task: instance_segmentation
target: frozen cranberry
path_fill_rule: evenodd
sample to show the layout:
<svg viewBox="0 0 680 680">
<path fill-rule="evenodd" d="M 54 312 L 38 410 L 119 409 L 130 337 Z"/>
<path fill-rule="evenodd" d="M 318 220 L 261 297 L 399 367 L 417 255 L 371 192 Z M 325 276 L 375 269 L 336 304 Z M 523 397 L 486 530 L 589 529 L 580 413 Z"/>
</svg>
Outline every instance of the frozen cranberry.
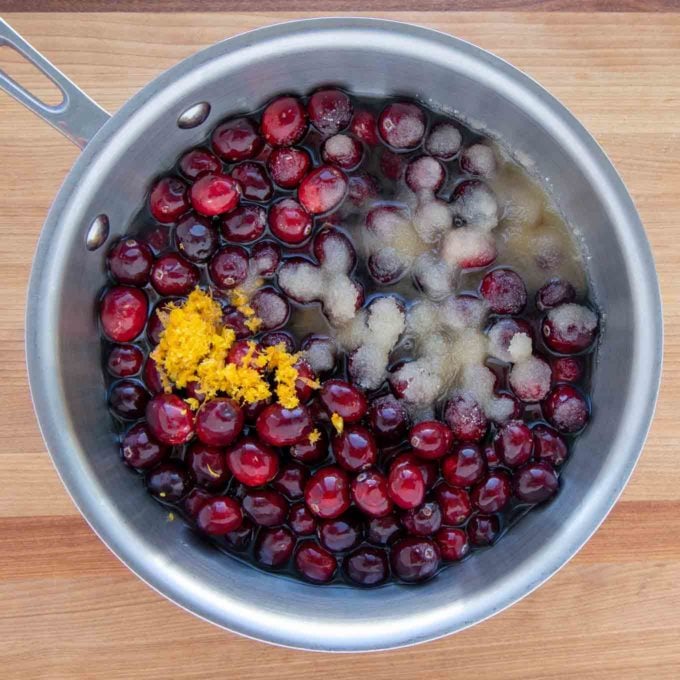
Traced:
<svg viewBox="0 0 680 680">
<path fill-rule="evenodd" d="M 287 299 L 275 289 L 271 287 L 265 287 L 258 290 L 251 298 L 250 303 L 256 315 L 261 321 L 261 330 L 272 330 L 284 326 L 288 320 L 290 315 L 290 306 Z"/>
<path fill-rule="evenodd" d="M 513 362 L 513 357 L 509 351 L 510 344 L 515 336 L 519 334 L 524 334 L 533 340 L 533 332 L 529 323 L 522 319 L 509 318 L 496 318 L 487 331 L 490 347 L 490 353 L 499 360 L 507 362 Z"/>
<path fill-rule="evenodd" d="M 284 446 L 290 446 L 306 441 L 314 427 L 310 413 L 307 407 L 301 405 L 293 409 L 286 409 L 280 404 L 276 403 L 267 406 L 257 418 L 256 427 L 259 437 L 268 444 L 279 447 Z"/>
<path fill-rule="evenodd" d="M 489 304 L 492 311 L 499 314 L 517 314 L 521 312 L 526 304 L 527 294 L 523 280 L 514 272 L 507 269 L 496 269 L 486 275 L 482 280 L 480 287 L 481 294 Z"/>
<path fill-rule="evenodd" d="M 162 223 L 173 223 L 189 209 L 189 202 L 187 198 L 187 186 L 181 179 L 174 177 L 164 177 L 157 181 L 151 189 L 149 201 L 149 205 L 152 216 L 158 221 Z"/>
<path fill-rule="evenodd" d="M 220 226 L 223 237 L 229 242 L 238 243 L 249 243 L 257 240 L 263 235 L 266 227 L 266 212 L 263 207 L 252 205 L 243 205 L 221 219 Z"/>
<path fill-rule="evenodd" d="M 232 306 L 228 306 L 224 312 L 222 321 L 224 326 L 233 330 L 235 334 L 236 339 L 240 340 L 252 336 L 252 332 L 246 324 L 248 320 L 246 316 L 238 309 Z"/>
<path fill-rule="evenodd" d="M 437 160 L 430 156 L 422 156 L 410 161 L 406 169 L 405 180 L 408 187 L 414 192 L 426 191 L 435 192 L 439 190 L 444 182 L 446 173 L 442 164 Z"/>
<path fill-rule="evenodd" d="M 288 523 L 293 532 L 299 536 L 309 535 L 316 531 L 316 520 L 304 503 L 297 503 L 291 506 L 288 517 Z"/>
<path fill-rule="evenodd" d="M 264 141 L 257 131 L 255 124 L 249 118 L 237 118 L 223 123 L 214 130 L 211 140 L 213 148 L 218 155 L 226 161 L 231 163 L 253 158 L 259 154 L 264 145 Z"/>
<path fill-rule="evenodd" d="M 349 423 L 357 421 L 364 417 L 367 411 L 367 401 L 365 396 L 361 390 L 347 382 L 342 380 L 334 379 L 324 382 L 319 393 L 321 401 L 326 410 L 331 414 L 335 413 L 342 417 L 345 422 Z"/>
<path fill-rule="evenodd" d="M 589 407 L 583 395 L 575 388 L 570 385 L 563 384 L 556 387 L 550 392 L 543 404 L 543 411 L 547 420 L 561 433 L 575 433 L 584 428 L 589 419 Z"/>
<path fill-rule="evenodd" d="M 197 484 L 208 489 L 219 489 L 225 486 L 229 478 L 229 470 L 227 467 L 224 454 L 221 449 L 214 447 L 205 445 L 199 442 L 194 442 L 189 448 L 186 455 L 185 461 L 188 467 L 192 472 Z"/>
<path fill-rule="evenodd" d="M 121 446 L 121 452 L 123 458 L 127 464 L 136 469 L 144 470 L 153 467 L 169 455 L 169 448 L 155 441 L 151 435 L 147 426 L 145 423 L 138 423 L 131 428 L 122 439 Z"/>
<path fill-rule="evenodd" d="M 457 525 L 461 524 L 471 515 L 471 502 L 467 491 L 461 488 L 451 487 L 448 484 L 442 483 L 435 487 L 434 492 L 442 514 L 442 520 L 444 524 Z"/>
<path fill-rule="evenodd" d="M 520 500 L 529 503 L 541 503 L 547 500 L 555 494 L 558 488 L 558 480 L 557 475 L 553 467 L 547 462 L 543 461 L 529 464 L 523 467 L 515 474 L 514 481 L 515 493 Z"/>
<path fill-rule="evenodd" d="M 295 566 L 299 573 L 307 579 L 313 582 L 322 583 L 330 581 L 335 573 L 337 566 L 336 558 L 332 554 L 312 540 L 307 540 L 300 543 L 295 554 Z"/>
<path fill-rule="evenodd" d="M 536 306 L 541 311 L 553 308 L 562 304 L 573 302 L 576 296 L 576 292 L 573 286 L 568 282 L 558 278 L 554 278 L 547 282 L 544 286 L 540 288 L 536 294 Z"/>
<path fill-rule="evenodd" d="M 542 332 L 546 345 L 552 350 L 565 354 L 573 354 L 587 349 L 593 342 L 597 333 L 597 317 L 589 308 L 575 304 L 564 304 L 548 311 L 542 325 Z"/>
<path fill-rule="evenodd" d="M 451 160 L 458 152 L 462 142 L 462 136 L 460 130 L 453 124 L 446 122 L 435 124 L 430 131 L 425 144 L 426 151 L 431 155 L 444 160 Z"/>
<path fill-rule="evenodd" d="M 535 426 L 532 430 L 535 448 L 535 456 L 540 461 L 545 461 L 557 466 L 561 465 L 566 459 L 569 453 L 568 446 L 564 439 L 553 428 L 540 424 Z"/>
<path fill-rule="evenodd" d="M 381 152 L 380 157 L 380 168 L 384 176 L 389 179 L 396 182 L 403 176 L 405 169 L 405 161 L 401 156 L 388 149 L 384 148 Z"/>
<path fill-rule="evenodd" d="M 533 451 L 533 438 L 532 433 L 526 424 L 520 421 L 514 420 L 503 425 L 496 434 L 494 440 L 494 446 L 497 454 L 504 463 L 511 467 L 516 467 L 526 462 L 531 458 Z"/>
<path fill-rule="evenodd" d="M 440 458 L 448 453 L 453 441 L 453 433 L 447 426 L 440 422 L 436 421 L 422 421 L 411 429 L 409 436 L 409 441 L 414 452 L 418 456 L 427 460 L 432 460 Z"/>
<path fill-rule="evenodd" d="M 188 294 L 198 283 L 200 274 L 197 268 L 182 257 L 174 253 L 170 253 L 159 258 L 154 264 L 151 271 L 151 282 L 155 290 L 162 296 L 179 296 Z"/>
<path fill-rule="evenodd" d="M 189 193 L 192 206 L 198 213 L 208 216 L 214 216 L 230 212 L 237 207 L 240 199 L 241 191 L 239 184 L 230 176 L 222 173 L 208 173 L 199 177 L 191 187 Z"/>
<path fill-rule="evenodd" d="M 291 198 L 286 198 L 271 206 L 268 219 L 272 234 L 284 242 L 290 244 L 297 244 L 303 242 L 311 234 L 313 223 L 311 215 L 295 200 Z"/>
<path fill-rule="evenodd" d="M 206 502 L 212 498 L 212 495 L 206 490 L 195 486 L 183 500 L 182 507 L 186 515 L 191 519 L 195 520 L 200 510 Z"/>
<path fill-rule="evenodd" d="M 203 263 L 207 261 L 217 248 L 219 240 L 217 232 L 207 219 L 194 214 L 190 214 L 184 218 L 177 224 L 174 234 L 176 248 L 180 251 L 184 258 L 194 263 Z"/>
<path fill-rule="evenodd" d="M 218 251 L 212 258 L 209 265 L 209 271 L 211 279 L 216 286 L 221 289 L 232 289 L 243 283 L 247 277 L 248 271 L 248 254 L 246 250 L 239 246 L 225 246 Z"/>
<path fill-rule="evenodd" d="M 392 569 L 398 578 L 407 582 L 423 581 L 433 576 L 439 568 L 440 560 L 439 548 L 433 541 L 426 538 L 409 537 L 400 540 L 392 547 L 390 552 Z"/>
<path fill-rule="evenodd" d="M 347 178 L 341 170 L 333 166 L 327 165 L 322 165 L 309 172 L 302 181 L 298 189 L 298 199 L 305 210 L 313 215 L 327 213 L 338 207 L 345 197 L 347 190 Z"/>
<path fill-rule="evenodd" d="M 467 532 L 470 542 L 475 545 L 483 546 L 492 544 L 496 539 L 500 530 L 500 524 L 496 515 L 486 515 L 480 514 L 472 517 L 467 526 Z"/>
<path fill-rule="evenodd" d="M 340 518 L 332 519 L 328 519 L 321 522 L 318 528 L 319 540 L 324 547 L 333 552 L 344 552 L 353 548 L 360 542 L 362 535 L 362 527 L 360 522 L 348 513 L 348 514 Z"/>
<path fill-rule="evenodd" d="M 266 107 L 262 115 L 261 124 L 261 131 L 266 141 L 273 146 L 292 146 L 303 138 L 307 128 L 307 116 L 304 108 L 297 98 L 290 96 L 283 96 L 276 99 Z"/>
<path fill-rule="evenodd" d="M 367 547 L 363 547 L 356 550 L 347 556 L 344 561 L 344 570 L 350 580 L 359 585 L 364 586 L 374 586 L 383 583 L 387 578 L 389 574 L 389 567 L 387 558 L 383 550 Z"/>
<path fill-rule="evenodd" d="M 269 201 L 273 193 L 273 187 L 262 165 L 255 162 L 245 162 L 233 167 L 231 171 L 232 176 L 241 186 L 243 197 L 249 200 L 261 202 Z"/>
<path fill-rule="evenodd" d="M 108 290 L 103 297 L 100 304 L 100 319 L 103 332 L 111 340 L 115 342 L 128 342 L 137 337 L 142 331 L 146 322 L 148 307 L 147 295 L 139 289 L 120 286 L 116 286 Z"/>
<path fill-rule="evenodd" d="M 248 518 L 244 517 L 240 526 L 236 529 L 226 533 L 224 536 L 225 543 L 233 550 L 242 551 L 246 550 L 251 544 L 255 528 L 253 523 Z"/>
<path fill-rule="evenodd" d="M 496 160 L 494 152 L 492 148 L 486 144 L 478 143 L 470 146 L 461 153 L 460 160 L 460 167 L 463 172 L 474 175 L 484 177 L 489 177 L 495 173 L 496 167 Z"/>
<path fill-rule="evenodd" d="M 482 482 L 473 488 L 471 495 L 471 499 L 474 505 L 484 513 L 494 513 L 503 509 L 509 502 L 511 495 L 511 479 L 507 473 L 500 471 L 496 471 L 490 473 Z"/>
<path fill-rule="evenodd" d="M 275 568 L 282 566 L 289 560 L 293 552 L 295 545 L 295 538 L 289 530 L 283 527 L 263 529 L 258 535 L 254 550 L 255 559 L 261 564 L 268 567 Z"/>
<path fill-rule="evenodd" d="M 272 277 L 275 273 L 281 260 L 281 249 L 279 245 L 273 241 L 267 240 L 262 240 L 251 247 L 251 257 L 259 276 L 265 277 Z"/>
<path fill-rule="evenodd" d="M 372 400 L 369 411 L 369 420 L 371 428 L 378 440 L 386 444 L 396 443 L 404 438 L 407 432 L 409 425 L 409 417 L 407 412 L 401 403 L 392 394 Z"/>
<path fill-rule="evenodd" d="M 469 543 L 467 533 L 462 529 L 446 527 L 441 527 L 435 536 L 435 541 L 439 548 L 442 559 L 446 561 L 453 561 L 460 560 L 468 554 L 469 550 Z"/>
<path fill-rule="evenodd" d="M 278 492 L 268 489 L 251 489 L 246 492 L 242 502 L 243 509 L 256 525 L 269 527 L 281 525 L 285 520 L 288 512 L 288 504 L 284 497 Z"/>
<path fill-rule="evenodd" d="M 243 521 L 243 516 L 241 508 L 236 500 L 226 496 L 219 496 L 211 499 L 205 502 L 199 511 L 196 517 L 196 521 L 198 528 L 208 535 L 224 535 L 239 528 Z"/>
<path fill-rule="evenodd" d="M 170 462 L 162 463 L 146 474 L 145 480 L 147 489 L 151 495 L 160 500 L 167 503 L 175 503 L 182 499 L 189 491 L 192 485 L 190 475 L 184 466 L 175 460 Z"/>
<path fill-rule="evenodd" d="M 116 377 L 129 377 L 138 373 L 142 367 L 143 359 L 142 351 L 137 347 L 133 345 L 116 345 L 111 350 L 107 359 L 107 369 L 110 374 Z"/>
<path fill-rule="evenodd" d="M 290 447 L 290 455 L 293 459 L 306 464 L 311 464 L 319 462 L 327 456 L 328 444 L 326 435 L 323 431 L 319 431 L 319 438 L 312 442 L 308 439 L 301 441 Z"/>
<path fill-rule="evenodd" d="M 460 394 L 451 398 L 447 403 L 444 410 L 444 419 L 453 433 L 454 439 L 464 442 L 478 442 L 485 436 L 488 426 L 488 421 L 484 412 L 475 398 L 467 394 Z"/>
<path fill-rule="evenodd" d="M 356 111 L 351 123 L 350 131 L 359 139 L 370 146 L 375 146 L 379 144 L 377 132 L 377 125 L 375 116 L 371 112 L 364 110 Z"/>
<path fill-rule="evenodd" d="M 309 508 L 316 516 L 326 519 L 331 519 L 339 516 L 347 510 L 350 504 L 350 482 L 346 473 L 340 468 L 333 466 L 328 466 L 320 469 L 312 476 L 305 488 L 305 500 Z"/>
<path fill-rule="evenodd" d="M 312 124 L 325 136 L 335 134 L 348 126 L 352 117 L 353 109 L 350 99 L 344 92 L 336 89 L 323 89 L 312 94 L 307 105 L 307 113 Z"/>
<path fill-rule="evenodd" d="M 153 261 L 153 253 L 147 244 L 137 239 L 131 238 L 125 238 L 116 242 L 107 254 L 107 263 L 110 274 L 117 283 L 135 286 L 144 286 L 148 281 Z"/>
<path fill-rule="evenodd" d="M 196 434 L 199 440 L 205 444 L 212 446 L 227 446 L 234 442 L 241 432 L 244 424 L 244 417 L 242 409 L 234 400 L 227 398 L 215 398 L 204 403 L 198 411 L 196 417 Z"/>
<path fill-rule="evenodd" d="M 185 153 L 181 158 L 179 162 L 179 167 L 182 174 L 190 180 L 194 180 L 201 174 L 207 172 L 213 173 L 218 172 L 222 169 L 222 165 L 220 161 L 216 156 L 206 149 L 196 148 Z"/>
<path fill-rule="evenodd" d="M 336 461 L 342 467 L 351 472 L 357 472 L 373 465 L 377 460 L 378 450 L 374 439 L 367 429 L 359 425 L 354 425 L 344 429 L 344 431 L 333 438 L 332 447 Z"/>
<path fill-rule="evenodd" d="M 267 166 L 272 178 L 277 185 L 284 189 L 293 189 L 297 187 L 309 170 L 312 162 L 308 152 L 303 149 L 291 147 L 280 147 L 272 151 L 267 161 Z"/>
<path fill-rule="evenodd" d="M 453 486 L 466 487 L 474 484 L 481 480 L 485 472 L 485 459 L 478 445 L 474 443 L 460 443 L 455 446 L 452 453 L 442 461 L 442 474 L 447 483 Z"/>
<path fill-rule="evenodd" d="M 390 514 L 382 517 L 374 517 L 369 521 L 367 529 L 367 540 L 374 545 L 387 546 L 403 534 L 403 529 L 395 514 Z"/>
<path fill-rule="evenodd" d="M 388 492 L 390 497 L 396 505 L 403 509 L 415 508 L 423 502 L 426 486 L 422 471 L 418 465 L 411 463 L 405 462 L 391 467 L 388 478 Z"/>
<path fill-rule="evenodd" d="M 153 437 L 161 443 L 169 445 L 181 445 L 188 441 L 194 433 L 194 415 L 188 405 L 179 397 L 173 394 L 158 394 L 149 401 L 146 408 L 146 417 L 149 429 Z"/>
<path fill-rule="evenodd" d="M 351 489 L 352 497 L 357 507 L 365 514 L 371 517 L 384 517 L 391 513 L 393 505 L 388 492 L 387 480 L 381 473 L 371 470 L 367 470 L 360 473 L 352 482 Z"/>
<path fill-rule="evenodd" d="M 578 357 L 553 357 L 550 362 L 551 364 L 553 379 L 556 382 L 576 382 L 580 381 L 584 374 L 585 370 L 583 360 Z"/>
<path fill-rule="evenodd" d="M 292 354 L 295 350 L 295 340 L 287 331 L 273 331 L 264 334 L 259 343 L 261 347 L 270 347 L 282 345 L 284 350 L 290 354 Z"/>
<path fill-rule="evenodd" d="M 378 128 L 384 141 L 394 148 L 402 150 L 412 149 L 418 146 L 421 142 L 425 133 L 426 121 L 424 112 L 416 105 L 408 102 L 393 102 L 385 107 L 380 115 L 378 122 Z"/>
<path fill-rule="evenodd" d="M 145 409 L 149 399 L 149 394 L 140 383 L 130 380 L 121 380 L 113 385 L 109 394 L 109 405 L 112 411 L 121 418 L 129 420 L 135 420 L 140 418 L 144 415 Z"/>
<path fill-rule="evenodd" d="M 429 536 L 435 533 L 441 525 L 442 521 L 442 513 L 439 505 L 435 502 L 425 502 L 417 508 L 411 509 L 402 514 L 401 520 L 402 524 L 409 534 L 420 536 Z"/>
<path fill-rule="evenodd" d="M 329 164 L 338 166 L 344 170 L 350 170 L 354 169 L 361 163 L 363 156 L 363 148 L 360 142 L 349 135 L 341 134 L 336 134 L 326 140 L 322 146 L 321 150 L 321 154 L 324 161 Z"/>
</svg>

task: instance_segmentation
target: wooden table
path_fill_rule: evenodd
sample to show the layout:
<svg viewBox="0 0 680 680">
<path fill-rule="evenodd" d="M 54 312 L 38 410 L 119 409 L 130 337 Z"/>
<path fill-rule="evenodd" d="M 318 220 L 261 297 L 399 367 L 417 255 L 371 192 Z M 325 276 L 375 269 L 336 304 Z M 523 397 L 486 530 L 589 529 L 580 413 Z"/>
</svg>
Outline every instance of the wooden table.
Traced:
<svg viewBox="0 0 680 680">
<path fill-rule="evenodd" d="M 383 15 L 431 26 L 487 47 L 534 77 L 567 105 L 603 145 L 623 177 L 638 206 L 654 250 L 664 298 L 666 330 L 665 374 L 657 413 L 643 457 L 623 497 L 597 534 L 573 561 L 537 592 L 493 619 L 449 639 L 389 653 L 330 657 L 275 648 L 227 633 L 180 610 L 135 578 L 97 539 L 78 514 L 53 469 L 36 426 L 27 386 L 23 349 L 24 301 L 31 256 L 46 210 L 78 152 L 64 138 L 1 93 L 0 142 L 4 178 L 0 216 L 0 554 L 0 676 L 4 678 L 165 678 L 194 677 L 303 678 L 310 675 L 339 678 L 484 678 L 680 678 L 680 208 L 680 15 L 670 13 L 408 13 Z M 247 14 L 8 14 L 4 17 L 100 103 L 112 112 L 159 72 L 206 45 L 237 32 L 301 15 L 277 13 Z M 14 58 L 11 68 L 40 94 L 46 94 L 33 73 Z"/>
</svg>

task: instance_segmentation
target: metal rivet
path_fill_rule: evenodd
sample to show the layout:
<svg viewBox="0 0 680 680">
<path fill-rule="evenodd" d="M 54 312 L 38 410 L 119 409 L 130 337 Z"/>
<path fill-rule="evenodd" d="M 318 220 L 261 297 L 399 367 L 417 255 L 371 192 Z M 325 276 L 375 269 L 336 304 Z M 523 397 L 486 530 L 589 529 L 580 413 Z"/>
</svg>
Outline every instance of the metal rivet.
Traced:
<svg viewBox="0 0 680 680">
<path fill-rule="evenodd" d="M 183 129 L 191 129 L 203 123 L 209 115 L 211 108 L 210 104 L 206 102 L 201 102 L 190 107 L 183 112 L 178 118 L 177 125 Z"/>
<path fill-rule="evenodd" d="M 92 222 L 87 232 L 85 243 L 88 250 L 95 251 L 104 244 L 109 234 L 109 221 L 106 215 L 101 214 L 97 216 Z"/>
</svg>

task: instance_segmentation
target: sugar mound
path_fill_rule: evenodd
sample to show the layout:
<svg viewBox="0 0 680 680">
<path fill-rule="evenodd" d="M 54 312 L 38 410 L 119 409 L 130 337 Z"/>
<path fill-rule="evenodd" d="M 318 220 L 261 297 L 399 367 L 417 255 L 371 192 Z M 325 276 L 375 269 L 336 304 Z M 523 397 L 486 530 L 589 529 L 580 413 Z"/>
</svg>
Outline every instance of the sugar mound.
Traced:
<svg viewBox="0 0 680 680">
<path fill-rule="evenodd" d="M 453 221 L 453 217 L 450 209 L 448 205 L 442 201 L 430 198 L 420 201 L 413 214 L 413 226 L 418 235 L 424 243 L 432 244 L 437 242 L 445 233 L 451 229 Z"/>
<path fill-rule="evenodd" d="M 425 150 L 432 155 L 446 160 L 452 158 L 459 151 L 462 141 L 462 135 L 458 128 L 449 123 L 441 123 L 433 127 L 425 143 Z"/>
<path fill-rule="evenodd" d="M 461 220 L 468 226 L 488 231 L 494 229 L 498 224 L 498 205 L 495 195 L 488 186 L 478 181 L 466 182 L 464 190 L 457 194 L 452 205 L 453 214 Z"/>
<path fill-rule="evenodd" d="M 290 297 L 300 302 L 310 302 L 320 299 L 323 293 L 324 277 L 320 268 L 310 262 L 289 260 L 282 265 L 278 275 L 279 287 Z"/>
<path fill-rule="evenodd" d="M 512 417 L 515 407 L 512 398 L 505 396 L 496 396 L 495 391 L 496 378 L 494 374 L 488 367 L 481 365 L 470 365 L 464 369 L 461 383 L 463 390 L 468 392 L 479 404 L 488 418 L 499 423 L 505 422 Z"/>
<path fill-rule="evenodd" d="M 400 392 L 407 403 L 417 406 L 430 406 L 439 396 L 442 387 L 441 378 L 426 359 L 420 359 L 405 364 L 393 373 L 392 380 L 400 385 Z"/>
<path fill-rule="evenodd" d="M 404 112 L 394 123 L 394 119 L 387 118 L 383 123 L 387 130 L 386 136 L 390 144 L 396 148 L 400 148 L 404 149 L 414 146 L 414 140 L 418 141 L 423 137 L 425 130 L 424 120 L 421 116 Z"/>
<path fill-rule="evenodd" d="M 549 311 L 547 316 L 550 321 L 558 333 L 564 337 L 568 337 L 572 334 L 577 333 L 591 333 L 597 326 L 598 321 L 596 315 L 587 307 L 574 303 L 568 303 L 559 306 Z"/>
<path fill-rule="evenodd" d="M 315 243 L 315 251 L 325 272 L 340 273 L 345 274 L 349 272 L 353 266 L 356 258 L 355 251 L 349 239 L 340 232 L 332 228 L 319 233 Z"/>
<path fill-rule="evenodd" d="M 324 147 L 328 155 L 334 158 L 349 157 L 354 154 L 354 142 L 352 138 L 343 134 L 336 134 L 326 140 Z"/>
<path fill-rule="evenodd" d="M 530 336 L 523 332 L 519 332 L 514 334 L 511 339 L 507 350 L 510 357 L 510 362 L 521 362 L 526 360 L 532 356 L 532 340 Z"/>
<path fill-rule="evenodd" d="M 441 249 L 441 258 L 451 266 L 463 268 L 485 267 L 496 259 L 496 247 L 494 237 L 489 233 L 468 227 L 462 227 L 451 231 L 444 236 Z"/>
<path fill-rule="evenodd" d="M 290 312 L 288 301 L 273 288 L 262 288 L 253 295 L 250 302 L 253 309 L 256 315 L 262 322 L 261 330 L 271 330 L 283 326 L 288 319 Z"/>
<path fill-rule="evenodd" d="M 444 169 L 440 163 L 434 158 L 430 156 L 422 156 L 411 161 L 408 166 L 406 172 L 406 182 L 408 186 L 412 191 L 417 192 L 425 190 L 431 192 L 436 191 L 441 185 L 444 179 L 445 173 Z"/>
<path fill-rule="evenodd" d="M 304 344 L 303 356 L 315 373 L 320 374 L 333 370 L 336 361 L 337 353 L 337 348 L 335 343 L 331 337 L 311 337 Z"/>
<path fill-rule="evenodd" d="M 485 300 L 468 296 L 459 296 L 451 295 L 444 299 L 438 306 L 438 314 L 439 322 L 445 327 L 454 331 L 462 331 L 466 329 L 479 329 L 485 322 L 488 314 L 489 308 L 488 304 Z"/>
<path fill-rule="evenodd" d="M 346 323 L 355 317 L 361 298 L 361 288 L 345 274 L 337 274 L 325 278 L 322 299 L 323 309 L 331 324 L 335 326 L 341 325 Z"/>
<path fill-rule="evenodd" d="M 414 276 L 426 295 L 433 299 L 441 299 L 450 293 L 453 287 L 455 272 L 451 266 L 431 253 L 425 253 L 416 259 L 413 268 Z"/>
<path fill-rule="evenodd" d="M 524 402 L 538 402 L 545 398 L 550 390 L 552 377 L 552 372 L 548 363 L 539 357 L 530 355 L 514 365 L 509 374 L 509 381 L 512 388 L 519 399 Z M 523 334 L 517 334 L 513 340 L 520 337 L 528 337 Z"/>
</svg>

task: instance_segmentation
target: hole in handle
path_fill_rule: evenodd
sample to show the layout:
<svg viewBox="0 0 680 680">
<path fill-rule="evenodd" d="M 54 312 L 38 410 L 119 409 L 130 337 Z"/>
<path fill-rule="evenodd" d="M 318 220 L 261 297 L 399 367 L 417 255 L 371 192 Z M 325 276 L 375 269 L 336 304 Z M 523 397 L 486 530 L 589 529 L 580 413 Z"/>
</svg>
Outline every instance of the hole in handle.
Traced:
<svg viewBox="0 0 680 680">
<path fill-rule="evenodd" d="M 45 106 L 57 107 L 63 103 L 64 97 L 60 89 L 38 68 L 29 61 L 19 52 L 9 45 L 0 45 L 0 69 L 3 71 L 27 92 Z"/>
</svg>

